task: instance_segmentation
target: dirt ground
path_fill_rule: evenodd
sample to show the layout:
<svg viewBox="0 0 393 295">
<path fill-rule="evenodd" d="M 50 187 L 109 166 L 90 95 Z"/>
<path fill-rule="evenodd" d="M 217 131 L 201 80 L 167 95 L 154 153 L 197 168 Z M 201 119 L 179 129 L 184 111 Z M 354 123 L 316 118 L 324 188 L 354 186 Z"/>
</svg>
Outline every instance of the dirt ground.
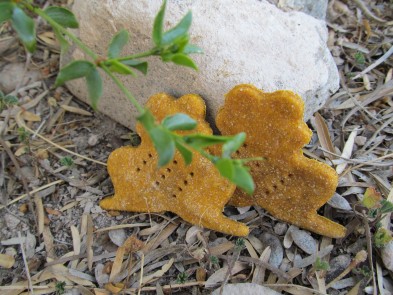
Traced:
<svg viewBox="0 0 393 295">
<path fill-rule="evenodd" d="M 40 20 L 38 28 L 38 48 L 34 54 L 28 55 L 8 23 L 0 24 L 0 90 L 18 99 L 14 104 L 1 97 L 0 137 L 0 294 L 138 294 L 209 294 L 224 284 L 253 282 L 287 294 L 393 294 L 393 242 L 389 243 L 391 236 L 391 213 L 380 216 L 384 199 L 393 201 L 392 181 L 393 177 L 393 66 L 391 57 L 393 34 L 393 5 L 391 1 L 336 1 L 329 1 L 327 22 L 329 31 L 328 43 L 341 75 L 341 87 L 327 102 L 325 107 L 307 123 L 313 132 L 312 140 L 304 149 L 305 155 L 327 163 L 339 171 L 339 184 L 334 198 L 318 212 L 347 227 L 347 236 L 342 239 L 332 239 L 307 232 L 276 219 L 257 206 L 244 208 L 226 207 L 224 213 L 231 218 L 246 223 L 252 230 L 250 235 L 243 239 L 192 226 L 171 213 L 153 214 L 103 211 L 97 201 L 113 194 L 113 187 L 105 166 L 109 154 L 121 145 L 138 145 L 138 136 L 77 100 L 65 87 L 52 88 L 58 70 L 60 49 L 51 29 Z M 375 204 L 367 208 L 363 198 L 375 200 Z M 36 1 L 43 5 L 66 1 Z"/>
</svg>

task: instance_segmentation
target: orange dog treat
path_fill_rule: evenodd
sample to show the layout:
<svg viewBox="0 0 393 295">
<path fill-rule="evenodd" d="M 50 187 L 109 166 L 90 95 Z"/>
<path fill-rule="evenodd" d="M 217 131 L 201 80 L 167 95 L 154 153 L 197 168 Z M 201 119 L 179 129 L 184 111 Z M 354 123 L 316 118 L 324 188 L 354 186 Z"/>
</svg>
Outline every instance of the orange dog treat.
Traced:
<svg viewBox="0 0 393 295">
<path fill-rule="evenodd" d="M 265 157 L 265 161 L 248 162 L 256 187 L 254 195 L 250 196 L 237 189 L 229 204 L 236 206 L 258 205 L 265 209 L 277 218 L 319 234 L 335 238 L 344 237 L 346 228 L 324 217 L 317 214 L 316 210 L 328 201 L 335 191 L 338 180 L 336 172 L 326 164 L 306 158 L 300 149 L 309 142 L 312 132 L 303 121 L 303 114 L 304 104 L 300 97 L 289 91 L 277 91 L 273 93 L 265 93 L 250 85 L 238 85 L 227 94 L 224 107 L 219 111 L 216 120 L 217 126 L 223 135 L 231 135 L 246 131 L 247 137 L 245 143 L 233 157 L 240 158 Z"/>
<path fill-rule="evenodd" d="M 114 186 L 115 192 L 114 196 L 106 198 L 99 203 L 103 209 L 139 212 L 155 212 L 170 211 L 175 213 L 190 223 L 225 233 L 238 236 L 248 236 L 249 228 L 243 224 L 225 217 L 222 212 L 224 207 L 234 192 L 235 186 L 223 178 L 211 162 L 197 153 L 193 153 L 193 162 L 187 166 L 178 151 L 172 162 L 163 168 L 157 168 L 158 156 L 148 135 L 140 124 L 137 124 L 137 131 L 141 138 L 141 145 L 137 147 L 121 147 L 110 154 L 108 161 L 108 170 Z M 147 106 L 159 122 L 169 115 L 181 112 L 187 114 L 198 122 L 197 129 L 190 131 L 207 134 L 212 134 L 212 130 L 205 120 L 205 105 L 202 99 L 196 95 L 186 95 L 177 100 L 165 94 L 157 94 L 149 99 Z M 188 131 L 182 131 L 183 135 Z"/>
</svg>

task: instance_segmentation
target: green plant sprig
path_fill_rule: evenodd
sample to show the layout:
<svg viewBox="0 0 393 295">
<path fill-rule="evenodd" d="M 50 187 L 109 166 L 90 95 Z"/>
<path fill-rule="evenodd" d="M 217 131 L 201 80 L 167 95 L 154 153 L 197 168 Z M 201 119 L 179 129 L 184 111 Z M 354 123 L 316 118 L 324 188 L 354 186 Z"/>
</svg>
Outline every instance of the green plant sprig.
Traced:
<svg viewBox="0 0 393 295">
<path fill-rule="evenodd" d="M 143 126 L 149 135 L 159 156 L 158 166 L 162 167 L 169 163 L 174 157 L 176 150 L 180 152 L 186 164 L 190 164 L 192 160 L 192 151 L 196 151 L 211 161 L 223 176 L 250 194 L 254 193 L 255 185 L 246 165 L 248 161 L 263 160 L 263 158 L 241 159 L 232 159 L 231 155 L 243 145 L 246 137 L 245 132 L 232 136 L 222 136 L 197 134 L 179 135 L 176 131 L 185 130 L 192 130 L 196 128 L 197 122 L 186 114 L 181 113 L 166 117 L 159 125 L 149 110 L 140 105 L 136 99 L 115 74 L 136 76 L 135 70 L 147 75 L 148 63 L 140 59 L 152 56 L 159 56 L 163 62 L 170 62 L 197 70 L 197 66 L 189 55 L 203 52 L 200 48 L 189 43 L 190 38 L 188 33 L 192 20 L 191 12 L 187 13 L 176 26 L 164 32 L 164 20 L 166 5 L 166 0 L 164 0 L 162 5 L 154 20 L 152 36 L 154 47 L 147 51 L 126 56 L 119 56 L 129 40 L 129 33 L 124 30 L 119 31 L 111 40 L 106 57 L 102 57 L 96 54 L 67 28 L 78 28 L 79 24 L 71 11 L 62 7 L 51 6 L 43 10 L 34 4 L 32 0 L 8 0 L 0 2 L 0 23 L 9 20 L 28 51 L 33 52 L 36 47 L 36 34 L 34 22 L 24 11 L 28 11 L 41 17 L 53 28 L 63 50 L 67 49 L 71 41 L 93 60 L 77 60 L 70 63 L 61 69 L 56 79 L 55 86 L 59 86 L 70 80 L 81 78 L 85 78 L 92 106 L 95 110 L 103 91 L 102 80 L 98 68 L 102 69 L 115 83 L 137 110 L 139 114 L 136 118 Z M 207 152 L 207 148 L 217 144 L 222 145 L 222 156 L 214 156 Z"/>
</svg>

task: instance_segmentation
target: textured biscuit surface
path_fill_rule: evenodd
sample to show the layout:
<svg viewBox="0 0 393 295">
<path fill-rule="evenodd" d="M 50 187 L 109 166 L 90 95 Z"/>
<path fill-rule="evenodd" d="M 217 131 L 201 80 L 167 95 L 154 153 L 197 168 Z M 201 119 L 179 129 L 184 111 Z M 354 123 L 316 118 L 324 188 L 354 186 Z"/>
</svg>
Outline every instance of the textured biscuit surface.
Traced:
<svg viewBox="0 0 393 295">
<path fill-rule="evenodd" d="M 265 209 L 277 218 L 322 235 L 336 238 L 345 236 L 345 227 L 317 214 L 316 210 L 328 201 L 334 193 L 337 185 L 338 179 L 336 172 L 326 164 L 306 158 L 300 149 L 309 142 L 312 132 L 303 121 L 303 114 L 304 104 L 300 97 L 289 91 L 278 91 L 271 93 L 265 93 L 250 85 L 238 85 L 227 94 L 224 106 L 219 112 L 216 119 L 217 126 L 223 135 L 230 135 L 245 131 L 247 135 L 245 143 L 233 157 L 239 158 L 266 157 L 265 161 L 248 162 L 256 187 L 254 194 L 250 196 L 237 189 L 229 204 L 239 206 L 258 205 Z"/>
<path fill-rule="evenodd" d="M 101 201 L 100 205 L 103 209 L 139 212 L 155 212 L 170 211 L 175 213 L 190 223 L 225 233 L 240 236 L 246 236 L 249 231 L 248 226 L 225 217 L 222 212 L 224 207 L 234 192 L 235 186 L 222 177 L 212 163 L 197 153 L 193 152 L 193 160 L 191 164 L 186 166 L 181 156 L 177 151 L 172 162 L 165 167 L 157 168 L 158 156 L 148 135 L 139 123 L 136 130 L 141 137 L 141 145 L 137 147 L 122 147 L 112 152 L 108 160 L 108 169 L 116 194 Z M 160 121 L 169 115 L 181 112 L 189 115 L 198 122 L 197 128 L 191 132 L 212 134 L 212 130 L 205 121 L 205 105 L 202 99 L 196 95 L 186 95 L 176 100 L 167 94 L 158 94 L 151 97 L 146 106 L 152 112 L 156 119 Z"/>
</svg>

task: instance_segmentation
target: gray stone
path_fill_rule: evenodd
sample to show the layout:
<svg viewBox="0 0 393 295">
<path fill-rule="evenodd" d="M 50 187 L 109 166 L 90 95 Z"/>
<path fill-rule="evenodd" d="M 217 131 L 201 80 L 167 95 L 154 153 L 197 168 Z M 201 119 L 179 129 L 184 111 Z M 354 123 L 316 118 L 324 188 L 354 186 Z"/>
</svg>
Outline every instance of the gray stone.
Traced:
<svg viewBox="0 0 393 295">
<path fill-rule="evenodd" d="M 220 288 L 216 289 L 212 294 L 213 295 L 220 295 L 218 294 L 227 295 L 262 295 L 260 294 L 269 295 L 277 295 L 282 294 L 267 287 L 252 283 L 240 283 L 238 284 L 228 284 L 223 287 L 222 294 Z"/>
<path fill-rule="evenodd" d="M 196 44 L 204 50 L 204 54 L 193 56 L 199 68 L 198 72 L 171 64 L 164 64 L 157 58 L 149 58 L 149 72 L 147 76 L 141 76 L 137 78 L 119 77 L 142 105 L 150 96 L 158 92 L 165 92 L 177 96 L 189 93 L 197 93 L 205 99 L 208 110 L 208 118 L 211 123 L 217 111 L 223 104 L 225 94 L 237 84 L 248 83 L 268 92 L 280 89 L 289 89 L 301 95 L 305 101 L 305 120 L 309 119 L 313 113 L 322 107 L 328 97 L 338 89 L 339 83 L 338 70 L 326 45 L 327 33 L 325 23 L 303 13 L 295 12 L 284 12 L 265 1 L 249 0 L 228 0 L 210 1 L 195 0 L 175 1 L 168 2 L 165 24 L 173 27 L 190 8 L 193 14 L 193 21 L 190 34 L 192 44 Z M 130 32 L 131 40 L 124 50 L 123 55 L 146 51 L 152 47 L 151 34 L 153 20 L 161 4 L 161 0 L 117 1 L 115 6 L 111 0 L 75 0 L 73 9 L 80 23 L 79 35 L 82 40 L 101 55 L 105 55 L 111 38 L 117 31 L 124 28 Z M 112 81 L 104 77 L 104 93 L 99 105 L 99 110 L 126 126 L 134 128 L 136 111 Z M 83 101 L 88 101 L 86 88 L 84 80 L 80 79 L 68 83 L 70 90 Z M 72 46 L 69 52 L 63 55 L 63 64 L 72 59 L 85 58 L 82 52 Z"/>
<path fill-rule="evenodd" d="M 31 69 L 27 69 L 25 72 L 25 65 L 22 63 L 9 63 L 1 70 L 0 75 L 0 90 L 7 94 L 15 90 L 17 86 L 21 87 L 39 80 L 42 78 L 40 71 Z"/>
<path fill-rule="evenodd" d="M 278 7 L 283 8 L 289 8 L 290 10 L 294 10 L 298 11 L 303 12 L 316 18 L 321 20 L 325 20 L 326 16 L 327 8 L 328 4 L 328 0 L 279 0 L 278 5 Z"/>
</svg>

